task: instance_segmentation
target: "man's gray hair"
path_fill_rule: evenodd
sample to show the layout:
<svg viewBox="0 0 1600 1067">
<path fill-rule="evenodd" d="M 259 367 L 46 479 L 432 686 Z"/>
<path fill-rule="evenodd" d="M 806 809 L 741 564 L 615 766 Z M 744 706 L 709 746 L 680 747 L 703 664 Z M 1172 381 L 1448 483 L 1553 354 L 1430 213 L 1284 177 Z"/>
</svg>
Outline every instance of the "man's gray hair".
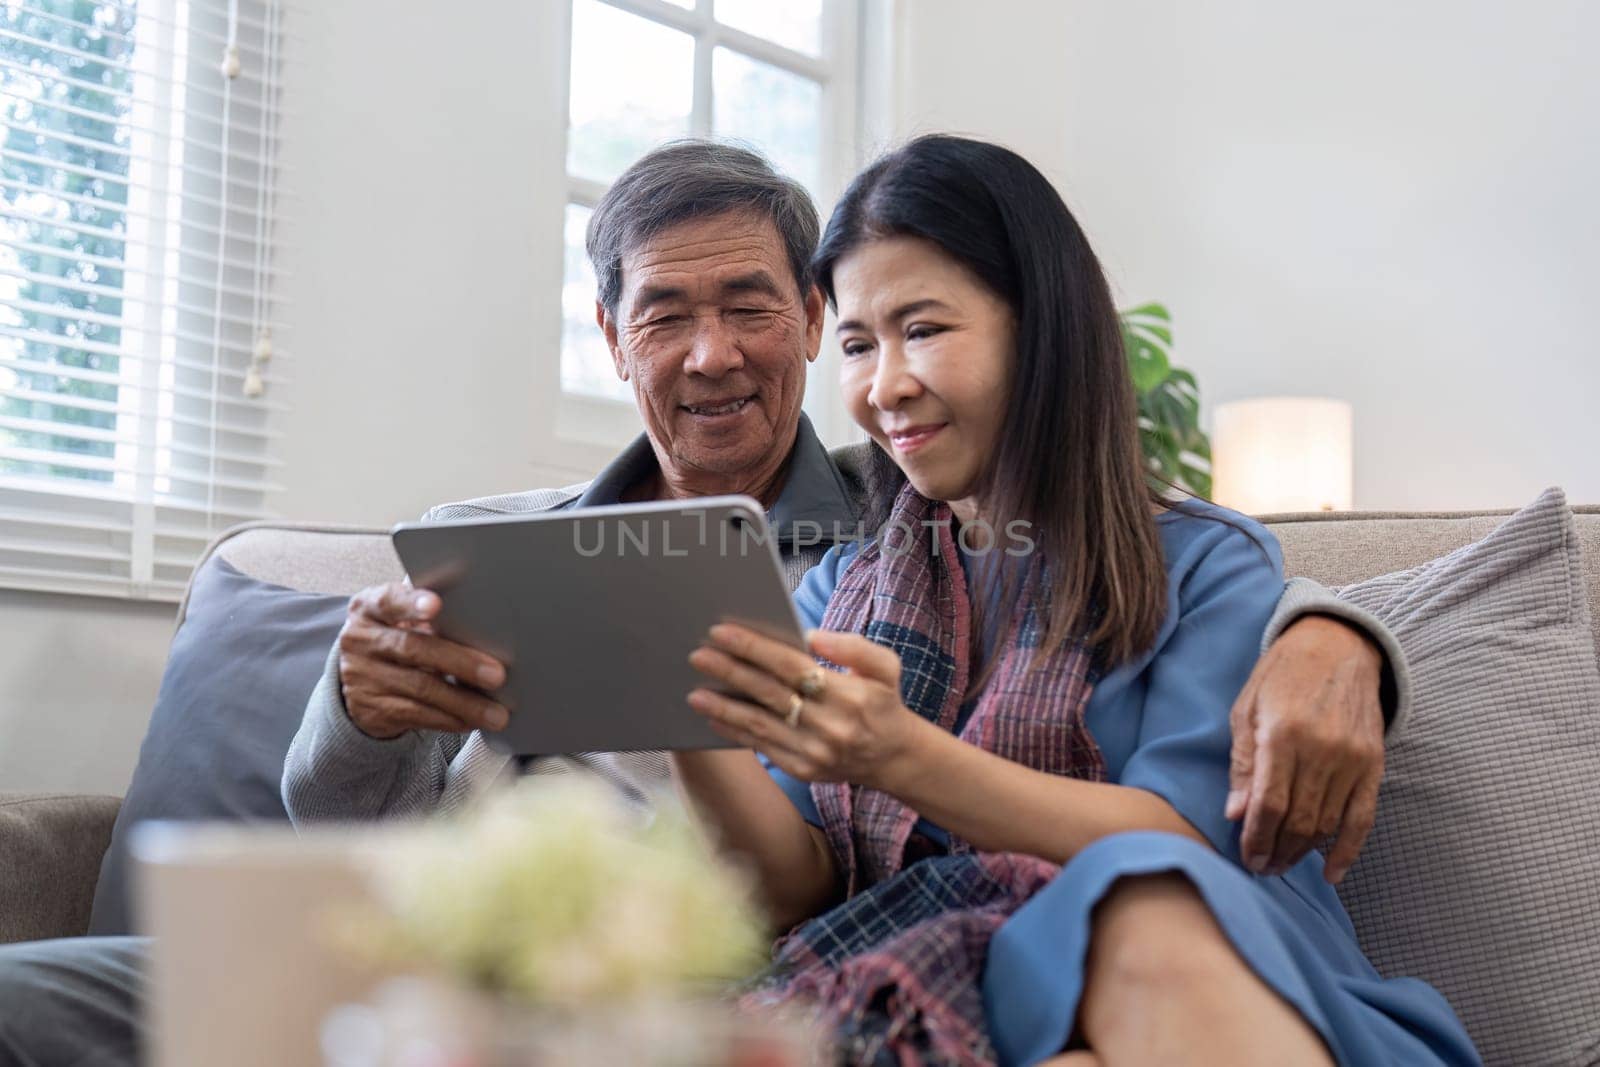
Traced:
<svg viewBox="0 0 1600 1067">
<path fill-rule="evenodd" d="M 587 228 L 586 248 L 597 278 L 597 298 L 607 312 L 615 316 L 622 289 L 621 259 L 653 237 L 680 222 L 734 211 L 754 211 L 771 219 L 784 243 L 789 265 L 803 300 L 814 282 L 810 263 L 819 241 L 819 214 L 805 189 L 797 182 L 778 173 L 760 153 L 736 145 L 696 139 L 668 142 L 631 165 L 610 187 L 594 211 Z"/>
</svg>

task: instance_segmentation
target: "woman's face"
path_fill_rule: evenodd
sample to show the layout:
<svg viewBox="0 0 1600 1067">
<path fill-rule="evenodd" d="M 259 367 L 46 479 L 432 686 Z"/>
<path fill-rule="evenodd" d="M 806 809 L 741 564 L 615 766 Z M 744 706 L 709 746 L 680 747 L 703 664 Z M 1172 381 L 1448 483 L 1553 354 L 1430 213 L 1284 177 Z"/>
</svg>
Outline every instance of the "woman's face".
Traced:
<svg viewBox="0 0 1600 1067">
<path fill-rule="evenodd" d="M 918 492 L 929 499 L 947 501 L 962 522 L 974 519 L 981 472 L 997 444 L 1010 383 L 1014 349 L 1015 318 L 1007 304 L 937 245 L 921 238 L 897 236 L 871 240 L 837 262 L 833 275 L 843 356 L 840 382 L 853 418 L 891 455 Z"/>
</svg>

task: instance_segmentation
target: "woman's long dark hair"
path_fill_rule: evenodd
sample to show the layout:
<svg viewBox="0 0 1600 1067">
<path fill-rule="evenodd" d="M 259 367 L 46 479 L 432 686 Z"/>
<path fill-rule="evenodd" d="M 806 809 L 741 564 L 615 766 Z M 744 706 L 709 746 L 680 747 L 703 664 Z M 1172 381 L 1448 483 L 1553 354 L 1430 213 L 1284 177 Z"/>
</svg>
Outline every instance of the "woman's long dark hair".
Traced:
<svg viewBox="0 0 1600 1067">
<path fill-rule="evenodd" d="M 814 262 L 818 282 L 835 308 L 834 268 L 849 253 L 873 239 L 903 234 L 929 240 L 962 264 L 1009 305 L 1015 318 L 1015 366 L 998 446 L 989 461 L 979 493 L 981 511 L 997 530 L 1013 519 L 1027 520 L 1049 579 L 1049 618 L 1037 654 L 1048 656 L 1070 640 L 1086 639 L 1103 667 L 1123 662 L 1152 647 L 1166 609 L 1166 575 L 1154 514 L 1163 502 L 1148 484 L 1138 439 L 1136 399 L 1126 363 L 1118 317 L 1100 264 L 1059 194 L 1036 168 L 1014 152 L 992 144 L 946 135 L 920 137 L 867 168 L 851 183 L 828 223 Z M 1019 592 L 1016 569 L 988 569 L 998 599 L 974 597 L 974 604 L 1013 604 Z M 886 476 L 879 463 L 874 509 L 882 513 L 901 480 Z"/>
</svg>

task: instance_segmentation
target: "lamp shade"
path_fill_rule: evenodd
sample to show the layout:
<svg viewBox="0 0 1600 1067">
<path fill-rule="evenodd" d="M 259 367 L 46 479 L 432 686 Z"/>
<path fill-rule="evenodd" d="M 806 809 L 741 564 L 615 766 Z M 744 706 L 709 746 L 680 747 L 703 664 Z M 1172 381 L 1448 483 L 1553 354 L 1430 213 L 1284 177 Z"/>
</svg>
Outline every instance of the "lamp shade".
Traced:
<svg viewBox="0 0 1600 1067">
<path fill-rule="evenodd" d="M 1335 399 L 1296 397 L 1267 397 L 1225 403 L 1215 408 L 1212 440 L 1213 498 L 1220 504 L 1246 514 L 1300 511 L 1349 510 L 1353 500 L 1353 413 L 1350 404 Z"/>
</svg>

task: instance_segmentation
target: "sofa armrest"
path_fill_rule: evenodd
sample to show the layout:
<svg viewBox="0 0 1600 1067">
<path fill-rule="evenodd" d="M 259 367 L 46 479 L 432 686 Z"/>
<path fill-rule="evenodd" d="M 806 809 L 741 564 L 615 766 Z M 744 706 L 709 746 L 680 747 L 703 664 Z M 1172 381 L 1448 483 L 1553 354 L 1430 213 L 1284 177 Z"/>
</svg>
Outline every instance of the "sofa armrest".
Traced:
<svg viewBox="0 0 1600 1067">
<path fill-rule="evenodd" d="M 120 798 L 99 795 L 0 793 L 0 912 L 0 943 L 82 935 L 86 932 L 100 867 L 121 802 Z"/>
</svg>

